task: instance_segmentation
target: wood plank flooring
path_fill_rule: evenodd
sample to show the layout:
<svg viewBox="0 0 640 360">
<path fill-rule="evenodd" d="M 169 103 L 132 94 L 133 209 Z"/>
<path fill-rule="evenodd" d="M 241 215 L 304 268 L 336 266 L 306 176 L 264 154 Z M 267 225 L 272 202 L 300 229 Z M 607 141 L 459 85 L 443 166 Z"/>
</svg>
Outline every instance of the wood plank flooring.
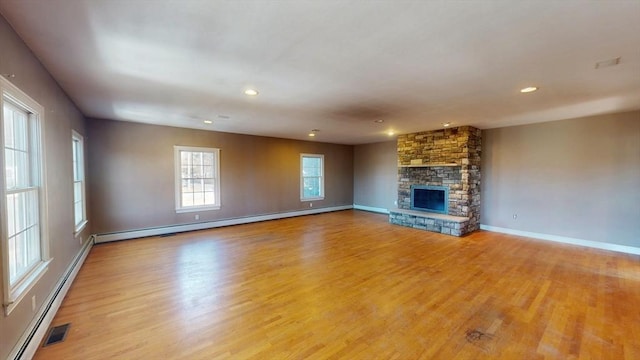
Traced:
<svg viewBox="0 0 640 360">
<path fill-rule="evenodd" d="M 35 359 L 513 359 L 640 359 L 640 257 L 481 231 L 459 238 L 391 225 L 384 215 L 351 210 L 187 233 L 169 237 L 153 237 L 94 246 L 52 325 L 72 323 L 65 342 L 39 349 Z"/>
</svg>

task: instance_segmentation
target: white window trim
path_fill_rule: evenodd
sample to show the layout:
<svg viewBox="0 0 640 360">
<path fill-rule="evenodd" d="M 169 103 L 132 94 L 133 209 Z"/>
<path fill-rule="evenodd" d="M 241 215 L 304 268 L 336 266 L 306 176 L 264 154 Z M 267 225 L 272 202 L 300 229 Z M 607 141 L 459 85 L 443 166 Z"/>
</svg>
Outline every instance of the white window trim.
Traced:
<svg viewBox="0 0 640 360">
<path fill-rule="evenodd" d="M 325 196 L 325 189 L 324 185 L 325 181 L 325 177 L 324 166 L 325 168 L 324 155 L 322 154 L 317 154 L 301 153 L 300 156 L 300 200 L 303 202 L 310 201 L 323 200 Z M 320 196 L 316 197 L 304 197 L 304 186 L 303 163 L 303 157 L 309 157 L 320 158 L 322 165 L 320 179 Z"/>
<path fill-rule="evenodd" d="M 74 237 L 77 237 L 84 229 L 88 223 L 87 215 L 86 210 L 86 204 L 87 200 L 86 195 L 86 178 L 85 173 L 84 140 L 83 136 L 78 133 L 74 130 L 72 130 L 72 141 L 79 141 L 79 144 L 81 147 L 80 159 L 77 159 L 78 162 L 82 164 L 80 168 L 81 172 L 80 176 L 82 185 L 82 202 L 83 206 L 82 213 L 83 221 L 75 227 L 74 233 Z M 75 194 L 74 196 L 74 225 L 75 223 Z M 74 185 L 76 181 L 74 177 L 73 181 Z"/>
<path fill-rule="evenodd" d="M 48 269 L 49 265 L 53 259 L 49 257 L 49 250 L 46 175 L 46 163 L 44 127 L 44 116 L 45 112 L 43 107 L 20 89 L 0 75 L 0 117 L 4 116 L 1 110 L 4 106 L 5 98 L 30 112 L 38 124 L 35 135 L 36 140 L 32 146 L 39 153 L 40 159 L 37 169 L 39 173 L 40 187 L 39 200 L 40 222 L 41 260 L 33 265 L 32 269 L 11 287 L 9 275 L 8 243 L 3 239 L 7 239 L 6 228 L 2 226 L 2 240 L 0 244 L 3 258 L 2 263 L 3 304 L 6 317 L 13 311 Z M 0 180 L 1 205 L 3 217 L 7 215 L 6 202 L 5 169 L 3 165 Z M 4 139 L 4 128 L 0 125 L 0 139 Z"/>
<path fill-rule="evenodd" d="M 175 185 L 175 209 L 176 213 L 200 212 L 201 211 L 217 210 L 221 208 L 220 183 L 220 149 L 218 148 L 195 147 L 191 146 L 182 146 L 174 145 L 174 163 Z M 184 207 L 181 206 L 181 164 L 180 151 L 211 152 L 215 154 L 215 188 L 216 190 L 214 194 L 215 198 L 215 205 Z"/>
</svg>

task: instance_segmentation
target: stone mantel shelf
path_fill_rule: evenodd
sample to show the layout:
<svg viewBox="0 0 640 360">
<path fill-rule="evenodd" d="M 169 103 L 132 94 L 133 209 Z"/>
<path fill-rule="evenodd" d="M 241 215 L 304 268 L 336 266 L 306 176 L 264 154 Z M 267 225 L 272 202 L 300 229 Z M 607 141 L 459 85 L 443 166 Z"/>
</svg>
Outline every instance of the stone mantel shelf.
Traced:
<svg viewBox="0 0 640 360">
<path fill-rule="evenodd" d="M 459 164 L 453 163 L 429 163 L 427 164 L 421 164 L 403 165 L 399 165 L 400 168 L 412 168 L 431 167 L 453 167 L 460 166 Z"/>
</svg>

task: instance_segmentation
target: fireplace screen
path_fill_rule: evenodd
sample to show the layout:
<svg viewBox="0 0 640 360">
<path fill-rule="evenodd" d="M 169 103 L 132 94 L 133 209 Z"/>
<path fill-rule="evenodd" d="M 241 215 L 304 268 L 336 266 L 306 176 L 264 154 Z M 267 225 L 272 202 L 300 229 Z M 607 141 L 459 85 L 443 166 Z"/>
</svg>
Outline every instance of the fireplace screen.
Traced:
<svg viewBox="0 0 640 360">
<path fill-rule="evenodd" d="M 448 187 L 438 186 L 416 185 L 411 185 L 411 209 L 437 213 L 448 214 Z"/>
</svg>

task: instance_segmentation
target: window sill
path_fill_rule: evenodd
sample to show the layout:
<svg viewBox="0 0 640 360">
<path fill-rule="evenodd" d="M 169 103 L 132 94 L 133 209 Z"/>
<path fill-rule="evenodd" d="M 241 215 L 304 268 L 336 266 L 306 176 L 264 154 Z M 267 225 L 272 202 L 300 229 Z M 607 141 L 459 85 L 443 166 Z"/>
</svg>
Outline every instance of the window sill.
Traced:
<svg viewBox="0 0 640 360">
<path fill-rule="evenodd" d="M 179 208 L 175 209 L 176 213 L 182 213 L 197 212 L 213 210 L 218 210 L 222 207 L 218 206 L 195 207 L 185 208 Z"/>
<path fill-rule="evenodd" d="M 74 237 L 77 237 L 85 228 L 88 223 L 88 220 L 85 220 L 77 226 L 74 232 Z"/>
<path fill-rule="evenodd" d="M 21 284 L 9 292 L 9 298 L 5 305 L 5 315 L 8 316 L 18 305 L 46 272 L 50 263 L 54 259 L 50 259 L 45 261 L 41 261 L 27 276 L 26 278 L 22 280 Z"/>
<path fill-rule="evenodd" d="M 301 198 L 300 201 L 303 202 L 313 201 L 324 200 L 324 196 L 320 197 L 308 198 Z"/>
</svg>

